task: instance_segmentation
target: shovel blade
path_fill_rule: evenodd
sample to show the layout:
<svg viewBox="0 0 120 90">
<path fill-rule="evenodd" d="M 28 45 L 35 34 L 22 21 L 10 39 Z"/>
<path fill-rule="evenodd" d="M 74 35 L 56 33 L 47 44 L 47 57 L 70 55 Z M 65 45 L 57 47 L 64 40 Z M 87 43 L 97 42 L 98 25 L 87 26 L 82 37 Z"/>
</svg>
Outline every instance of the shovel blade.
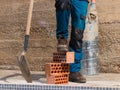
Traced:
<svg viewBox="0 0 120 90">
<path fill-rule="evenodd" d="M 32 83 L 32 78 L 29 67 L 28 63 L 24 55 L 21 55 L 19 58 L 18 63 L 23 76 L 28 83 Z"/>
</svg>

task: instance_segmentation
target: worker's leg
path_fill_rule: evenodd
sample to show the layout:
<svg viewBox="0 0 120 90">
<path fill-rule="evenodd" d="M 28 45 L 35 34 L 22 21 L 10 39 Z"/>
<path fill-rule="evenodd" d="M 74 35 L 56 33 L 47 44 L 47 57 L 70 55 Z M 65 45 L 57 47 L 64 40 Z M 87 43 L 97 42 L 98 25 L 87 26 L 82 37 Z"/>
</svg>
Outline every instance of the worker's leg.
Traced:
<svg viewBox="0 0 120 90">
<path fill-rule="evenodd" d="M 70 51 L 74 51 L 75 53 L 75 63 L 71 64 L 70 65 L 70 72 L 74 74 L 75 73 L 78 72 L 80 72 L 81 67 L 82 51 L 82 42 L 83 34 L 85 27 L 85 20 L 87 12 L 88 4 L 89 3 L 85 1 L 75 0 L 71 0 L 72 7 L 71 8 L 72 25 L 71 37 L 69 45 Z M 84 81 L 79 81 L 78 79 L 78 82 L 86 82 L 83 80 Z M 76 75 L 72 75 L 74 76 Z M 76 81 L 77 82 L 77 78 Z"/>
<path fill-rule="evenodd" d="M 66 0 L 56 0 L 55 7 L 56 5 L 56 25 L 57 23 L 56 28 L 57 26 L 56 33 L 56 37 L 58 41 L 58 43 L 57 50 L 60 51 L 67 51 L 68 49 L 67 45 L 68 31 L 68 27 L 70 12 L 70 2 L 63 2 Z M 64 3 L 65 6 L 64 7 L 62 6 Z"/>
<path fill-rule="evenodd" d="M 57 39 L 61 36 L 66 39 L 68 38 L 68 27 L 69 19 L 70 11 L 66 10 L 56 10 L 56 25 L 57 23 L 56 35 Z"/>
</svg>

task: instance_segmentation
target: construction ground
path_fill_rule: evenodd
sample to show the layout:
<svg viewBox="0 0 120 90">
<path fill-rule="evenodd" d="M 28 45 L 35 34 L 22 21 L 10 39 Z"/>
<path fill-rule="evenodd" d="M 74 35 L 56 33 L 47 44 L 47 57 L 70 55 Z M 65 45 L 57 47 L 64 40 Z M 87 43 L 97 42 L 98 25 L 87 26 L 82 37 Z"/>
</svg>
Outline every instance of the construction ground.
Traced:
<svg viewBox="0 0 120 90">
<path fill-rule="evenodd" d="M 69 85 L 80 86 L 86 86 L 97 87 L 95 86 L 102 87 L 115 87 L 119 88 L 114 90 L 120 90 L 120 29 L 119 31 L 120 23 L 120 0 L 97 0 L 97 6 L 99 21 L 99 40 L 98 44 L 99 48 L 99 58 L 100 72 L 98 75 L 90 76 L 86 76 L 87 78 L 87 83 L 85 84 L 80 84 L 69 82 Z M 18 66 L 17 57 L 22 51 L 23 45 L 24 35 L 25 33 L 28 10 L 29 0 L 0 0 L 0 88 L 2 87 L 1 84 L 9 84 L 11 83 L 16 84 L 23 83 L 27 84 L 23 77 L 22 76 Z M 42 85 L 45 84 L 46 79 L 45 78 L 44 67 L 45 63 L 51 62 L 52 60 L 52 55 L 56 50 L 55 28 L 55 15 L 54 0 L 35 0 L 34 2 L 34 6 L 32 22 L 30 37 L 30 39 L 28 51 L 26 56 L 30 65 L 30 70 L 32 71 L 33 83 L 34 84 Z M 0 89 L 1 90 L 10 90 L 8 89 Z M 100 89 L 98 90 L 102 90 L 104 89 Z"/>
<path fill-rule="evenodd" d="M 87 83 L 82 83 L 84 84 L 80 83 L 76 83 L 70 82 L 67 84 L 64 85 L 67 86 L 65 85 L 70 86 L 72 86 L 70 85 L 75 86 L 82 86 L 97 87 L 104 87 L 119 88 L 118 90 L 120 89 L 120 78 L 119 74 L 115 74 L 111 73 L 108 74 L 104 73 L 100 73 L 100 74 L 92 76 L 86 76 L 87 80 Z M 17 70 L 18 71 L 14 70 L 0 70 L 1 74 L 0 75 L 0 84 L 27 84 L 27 82 L 25 80 L 22 76 L 21 72 Z M 30 73 L 32 73 L 32 77 L 33 81 L 32 84 L 35 85 L 33 84 L 42 85 L 47 85 L 46 82 L 45 73 L 43 72 L 34 71 Z"/>
<path fill-rule="evenodd" d="M 23 48 L 24 32 L 26 28 L 27 16 L 28 12 L 29 0 L 11 0 L 11 2 L 8 1 L 10 0 L 0 0 L 0 51 L 0 68 L 3 69 L 7 69 L 18 70 L 17 57 L 22 51 Z M 52 56 L 53 52 L 56 52 L 56 48 L 55 29 L 55 15 L 54 0 L 35 0 L 34 2 L 34 6 L 32 22 L 29 46 L 27 54 L 27 58 L 30 64 L 30 69 L 34 71 L 44 71 L 44 64 L 52 61 Z M 120 23 L 120 9 L 119 11 L 120 0 L 115 1 L 111 0 L 97 0 L 97 8 L 99 19 L 99 43 L 98 41 L 99 50 L 100 72 L 107 73 L 120 73 L 120 29 L 119 31 Z"/>
</svg>

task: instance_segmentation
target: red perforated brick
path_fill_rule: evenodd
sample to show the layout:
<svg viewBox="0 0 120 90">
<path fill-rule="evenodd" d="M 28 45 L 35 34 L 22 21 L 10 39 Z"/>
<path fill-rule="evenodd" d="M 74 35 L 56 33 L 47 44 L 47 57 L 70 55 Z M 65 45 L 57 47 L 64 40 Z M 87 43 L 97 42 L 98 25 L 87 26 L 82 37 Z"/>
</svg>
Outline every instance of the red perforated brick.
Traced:
<svg viewBox="0 0 120 90">
<path fill-rule="evenodd" d="M 50 75 L 59 74 L 69 74 L 69 64 L 65 63 L 49 63 L 45 65 L 45 71 L 46 75 Z"/>
<path fill-rule="evenodd" d="M 49 84 L 67 84 L 68 82 L 68 74 L 57 74 L 53 75 L 49 75 L 45 76 L 47 77 L 47 79 L 46 83 Z"/>
<path fill-rule="evenodd" d="M 53 53 L 53 62 L 57 62 L 66 63 L 74 63 L 74 52 L 55 52 L 57 53 Z"/>
</svg>

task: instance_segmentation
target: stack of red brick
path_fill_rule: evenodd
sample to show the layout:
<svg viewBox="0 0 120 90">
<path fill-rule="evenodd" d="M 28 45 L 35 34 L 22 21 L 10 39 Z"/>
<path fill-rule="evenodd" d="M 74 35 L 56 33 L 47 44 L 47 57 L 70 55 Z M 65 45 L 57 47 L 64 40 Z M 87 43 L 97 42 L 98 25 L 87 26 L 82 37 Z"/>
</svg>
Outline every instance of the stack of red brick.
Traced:
<svg viewBox="0 0 120 90">
<path fill-rule="evenodd" d="M 69 63 L 73 63 L 74 61 L 74 53 L 72 52 L 55 52 L 57 53 L 53 53 L 53 62 L 51 63 L 47 63 L 45 66 L 45 71 L 47 80 L 47 84 L 67 84 L 68 83 L 69 71 Z"/>
</svg>

